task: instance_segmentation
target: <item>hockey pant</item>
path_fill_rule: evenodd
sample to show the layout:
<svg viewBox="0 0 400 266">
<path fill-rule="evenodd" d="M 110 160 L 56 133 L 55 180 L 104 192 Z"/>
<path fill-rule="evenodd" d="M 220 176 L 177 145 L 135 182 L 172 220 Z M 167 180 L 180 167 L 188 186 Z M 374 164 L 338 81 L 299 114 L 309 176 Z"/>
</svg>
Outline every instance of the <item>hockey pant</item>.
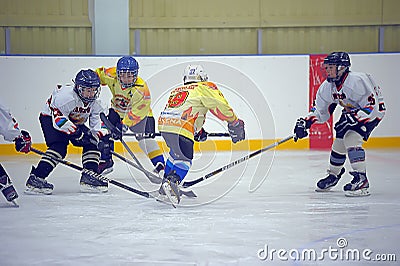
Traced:
<svg viewBox="0 0 400 266">
<path fill-rule="evenodd" d="M 173 171 L 180 177 L 180 182 L 184 179 L 191 167 L 193 158 L 193 150 L 194 142 L 187 138 L 178 134 L 162 132 L 162 136 L 170 150 L 166 164 L 165 169 L 165 175 L 167 175 Z"/>
</svg>

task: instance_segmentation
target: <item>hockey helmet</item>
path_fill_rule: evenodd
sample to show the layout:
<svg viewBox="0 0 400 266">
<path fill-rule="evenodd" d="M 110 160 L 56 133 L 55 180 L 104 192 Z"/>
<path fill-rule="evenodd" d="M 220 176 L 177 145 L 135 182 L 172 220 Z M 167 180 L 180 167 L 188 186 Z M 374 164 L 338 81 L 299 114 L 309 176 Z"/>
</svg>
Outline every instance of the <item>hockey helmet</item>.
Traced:
<svg viewBox="0 0 400 266">
<path fill-rule="evenodd" d="M 201 65 L 188 65 L 185 69 L 183 75 L 183 81 L 185 85 L 189 83 L 196 82 L 200 82 L 209 80 L 208 79 L 208 77 L 206 73 Z"/>
<path fill-rule="evenodd" d="M 134 86 L 138 76 L 139 66 L 138 62 L 131 56 L 123 56 L 118 60 L 116 70 L 118 79 L 123 88 L 128 88 Z"/>
<path fill-rule="evenodd" d="M 327 77 L 327 81 L 331 83 L 334 82 L 339 81 L 343 74 L 350 71 L 349 68 L 351 66 L 349 54 L 345 52 L 332 52 L 324 59 L 324 63 L 323 63 L 325 68 L 329 65 L 335 65 L 336 67 L 336 77 Z"/>
<path fill-rule="evenodd" d="M 74 90 L 82 100 L 82 101 L 87 102 L 92 102 L 96 100 L 99 96 L 100 92 L 100 81 L 99 77 L 96 72 L 90 69 L 86 69 L 88 70 L 82 70 L 78 72 L 75 78 L 74 83 L 75 83 Z"/>
</svg>

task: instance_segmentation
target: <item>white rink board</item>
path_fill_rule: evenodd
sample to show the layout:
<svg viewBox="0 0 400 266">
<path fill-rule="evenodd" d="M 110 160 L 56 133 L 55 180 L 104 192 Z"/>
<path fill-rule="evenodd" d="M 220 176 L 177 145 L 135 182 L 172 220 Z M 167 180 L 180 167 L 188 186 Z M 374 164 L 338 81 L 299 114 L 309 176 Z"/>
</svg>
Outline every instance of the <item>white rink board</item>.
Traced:
<svg viewBox="0 0 400 266">
<path fill-rule="evenodd" d="M 168 90 L 181 82 L 183 69 L 189 63 L 202 63 L 211 81 L 217 83 L 235 111 L 246 123 L 247 135 L 248 139 L 264 139 L 283 138 L 290 134 L 297 117 L 305 115 L 308 111 L 308 89 L 309 85 L 308 76 L 308 55 L 288 55 L 286 56 L 221 56 L 187 57 L 136 57 L 140 65 L 139 75 L 148 82 L 152 94 L 154 115 L 157 118 L 166 101 Z M 44 142 L 38 119 L 39 114 L 46 100 L 51 93 L 56 84 L 70 83 L 80 69 L 93 68 L 102 66 L 110 67 L 115 65 L 119 57 L 74 57 L 0 56 L 0 64 L 2 85 L 1 90 L 1 97 L 7 101 L 12 113 L 17 119 L 21 127 L 30 131 L 34 142 Z M 400 98 L 396 83 L 396 70 L 399 69 L 400 54 L 358 54 L 351 57 L 353 65 L 352 71 L 367 71 L 374 76 L 378 84 L 382 84 L 383 92 L 389 112 L 379 127 L 374 133 L 374 137 L 383 136 L 400 136 L 400 125 L 394 112 L 389 111 L 395 108 L 395 100 Z M 225 131 L 225 124 L 217 121 L 210 114 L 205 128 L 209 131 Z M 111 95 L 107 88 L 103 87 L 101 97 L 104 103 L 108 105 Z M 6 143 L 1 139 L 0 143 Z"/>
</svg>

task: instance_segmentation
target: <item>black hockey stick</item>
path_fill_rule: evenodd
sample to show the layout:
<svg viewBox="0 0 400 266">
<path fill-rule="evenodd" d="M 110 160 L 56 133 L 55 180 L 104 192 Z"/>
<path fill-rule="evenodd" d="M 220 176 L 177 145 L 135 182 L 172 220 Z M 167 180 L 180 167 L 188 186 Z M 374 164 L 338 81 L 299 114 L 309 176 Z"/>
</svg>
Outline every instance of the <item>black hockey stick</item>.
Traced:
<svg viewBox="0 0 400 266">
<path fill-rule="evenodd" d="M 74 169 L 79 171 L 90 175 L 90 176 L 102 181 L 104 181 L 134 193 L 147 198 L 153 197 L 156 198 L 152 193 L 153 192 L 149 192 L 141 191 L 129 186 L 112 179 L 110 179 L 100 174 L 94 172 L 90 170 L 84 168 L 69 161 L 61 159 L 58 158 L 50 155 L 40 150 L 31 147 L 31 151 L 42 156 L 48 157 L 50 159 L 59 163 L 61 163 Z"/>
<path fill-rule="evenodd" d="M 120 141 L 131 156 L 135 161 L 138 169 L 142 171 L 150 181 L 150 182 L 155 183 L 162 183 L 160 182 L 159 181 L 159 177 L 156 176 L 146 170 L 139 161 L 134 154 L 125 141 L 124 141 L 121 136 Z M 111 131 L 115 131 L 116 129 L 116 127 L 109 121 L 107 117 L 104 113 L 100 113 L 100 118 L 107 128 Z"/>
<path fill-rule="evenodd" d="M 158 133 L 151 134 L 147 133 L 124 133 L 123 136 L 127 136 L 144 137 L 157 136 L 161 136 L 161 133 L 158 132 Z M 207 137 L 230 137 L 230 134 L 228 133 L 207 133 Z"/>
<path fill-rule="evenodd" d="M 154 174 L 146 170 L 139 161 L 134 154 L 125 141 L 121 138 L 120 140 L 123 145 L 128 152 L 134 160 L 135 160 L 136 164 L 119 154 L 114 152 L 115 151 L 111 151 L 112 154 L 120 159 L 125 162 L 133 166 L 144 173 L 151 183 L 161 184 L 161 178 Z M 115 130 L 115 126 L 110 122 L 104 113 L 100 113 L 100 118 L 107 128 L 112 131 Z M 180 192 L 187 197 L 194 198 L 198 196 L 192 191 L 187 191 L 181 190 Z"/>
<path fill-rule="evenodd" d="M 238 164 L 248 160 L 253 157 L 263 152 L 271 149 L 285 142 L 286 142 L 294 137 L 294 135 L 291 135 L 287 137 L 268 146 L 258 150 L 235 161 L 232 162 L 204 176 L 197 179 L 191 181 L 187 181 L 182 184 L 183 187 L 186 188 L 194 185 L 200 182 L 218 174 Z"/>
</svg>

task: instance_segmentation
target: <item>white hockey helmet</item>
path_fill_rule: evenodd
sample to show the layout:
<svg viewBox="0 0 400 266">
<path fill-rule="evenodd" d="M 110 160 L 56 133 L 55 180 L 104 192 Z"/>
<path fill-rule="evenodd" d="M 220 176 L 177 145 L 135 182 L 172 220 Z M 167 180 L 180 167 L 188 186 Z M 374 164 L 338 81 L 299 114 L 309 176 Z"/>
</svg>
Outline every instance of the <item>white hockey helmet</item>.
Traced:
<svg viewBox="0 0 400 266">
<path fill-rule="evenodd" d="M 185 85 L 189 83 L 196 82 L 200 82 L 209 80 L 208 79 L 208 77 L 206 73 L 201 65 L 188 65 L 185 69 L 183 75 L 183 82 Z"/>
</svg>

